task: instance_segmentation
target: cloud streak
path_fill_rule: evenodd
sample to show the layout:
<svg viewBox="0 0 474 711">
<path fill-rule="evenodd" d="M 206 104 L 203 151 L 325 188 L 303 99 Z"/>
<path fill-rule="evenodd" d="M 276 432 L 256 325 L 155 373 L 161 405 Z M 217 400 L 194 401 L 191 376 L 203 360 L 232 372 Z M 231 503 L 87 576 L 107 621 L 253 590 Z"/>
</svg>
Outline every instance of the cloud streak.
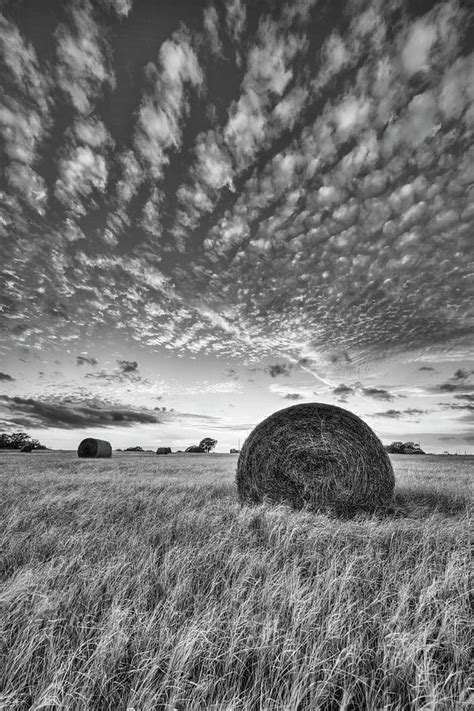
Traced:
<svg viewBox="0 0 474 711">
<path fill-rule="evenodd" d="M 0 381 L 5 382 L 12 382 L 16 379 L 14 378 L 8 374 L 1 372 L 0 373 Z"/>
<path fill-rule="evenodd" d="M 44 429 L 49 428 L 72 429 L 81 429 L 95 427 L 105 428 L 112 427 L 130 427 L 138 425 L 155 424 L 192 419 L 212 422 L 215 418 L 171 411 L 161 408 L 150 409 L 127 406 L 102 401 L 98 398 L 81 401 L 74 401 L 70 399 L 42 400 L 33 398 L 11 397 L 3 395 L 0 398 L 0 406 L 3 418 L 13 426 L 17 426 Z"/>
</svg>

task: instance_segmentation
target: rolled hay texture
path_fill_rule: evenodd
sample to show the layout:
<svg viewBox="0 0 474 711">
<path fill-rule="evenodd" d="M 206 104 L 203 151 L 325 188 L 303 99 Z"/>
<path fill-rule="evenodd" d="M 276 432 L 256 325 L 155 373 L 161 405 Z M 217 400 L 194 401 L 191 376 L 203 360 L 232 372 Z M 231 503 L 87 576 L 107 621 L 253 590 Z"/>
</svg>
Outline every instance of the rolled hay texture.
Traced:
<svg viewBox="0 0 474 711">
<path fill-rule="evenodd" d="M 311 510 L 332 510 L 340 514 L 359 510 L 372 511 L 385 508 L 391 503 L 395 481 L 391 462 L 381 442 L 367 424 L 354 414 L 340 407 L 317 403 L 307 403 L 289 407 L 276 412 L 257 425 L 245 442 L 239 455 L 236 478 L 239 497 L 242 503 L 253 505 L 267 501 L 273 503 L 286 503 L 297 509 L 305 507 Z"/>
<path fill-rule="evenodd" d="M 93 438 L 87 438 L 82 440 L 78 448 L 78 456 L 84 458 L 110 458 L 112 455 L 112 448 L 110 443 L 106 441 Z"/>
<path fill-rule="evenodd" d="M 161 455 L 173 453 L 170 447 L 158 447 L 156 451 L 156 454 Z"/>
</svg>

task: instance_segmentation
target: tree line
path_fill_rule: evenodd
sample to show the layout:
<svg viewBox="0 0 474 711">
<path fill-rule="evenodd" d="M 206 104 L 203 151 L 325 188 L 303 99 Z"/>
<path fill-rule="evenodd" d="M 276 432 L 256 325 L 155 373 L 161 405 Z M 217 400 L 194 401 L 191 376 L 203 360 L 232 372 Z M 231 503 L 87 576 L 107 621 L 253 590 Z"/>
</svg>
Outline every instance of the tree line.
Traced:
<svg viewBox="0 0 474 711">
<path fill-rule="evenodd" d="M 0 449 L 5 449 L 26 451 L 41 450 L 45 450 L 48 448 L 41 444 L 38 440 L 31 437 L 28 433 L 22 432 L 11 433 L 13 434 L 1 433 L 0 436 Z"/>
<path fill-rule="evenodd" d="M 388 445 L 384 447 L 388 453 L 399 454 L 405 454 L 424 455 L 425 453 L 421 448 L 419 444 L 412 442 L 407 442 L 395 441 Z"/>
</svg>

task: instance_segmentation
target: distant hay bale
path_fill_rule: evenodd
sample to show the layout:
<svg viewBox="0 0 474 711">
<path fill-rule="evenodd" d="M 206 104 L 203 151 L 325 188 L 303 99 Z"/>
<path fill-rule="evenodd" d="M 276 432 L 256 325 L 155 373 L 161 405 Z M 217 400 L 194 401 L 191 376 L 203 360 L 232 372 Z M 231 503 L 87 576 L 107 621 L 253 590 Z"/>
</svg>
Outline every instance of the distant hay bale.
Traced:
<svg viewBox="0 0 474 711">
<path fill-rule="evenodd" d="M 201 446 L 195 445 L 191 445 L 185 449 L 185 453 L 205 453 L 205 450 L 200 447 Z"/>
<path fill-rule="evenodd" d="M 106 441 L 93 438 L 87 438 L 80 442 L 78 449 L 78 456 L 82 458 L 108 458 L 112 456 L 112 448 L 110 443 Z"/>
<path fill-rule="evenodd" d="M 172 453 L 172 451 L 170 447 L 158 447 L 155 454 L 164 455 Z"/>
<path fill-rule="evenodd" d="M 274 503 L 286 503 L 298 509 L 306 507 L 312 510 L 330 510 L 341 513 L 359 510 L 373 511 L 387 506 L 391 500 L 395 482 L 391 462 L 381 442 L 367 424 L 354 414 L 340 407 L 317 403 L 295 405 L 276 412 L 260 423 L 251 433 L 243 445 L 238 461 L 236 478 L 239 497 L 242 503 L 257 504 L 267 501 Z"/>
</svg>

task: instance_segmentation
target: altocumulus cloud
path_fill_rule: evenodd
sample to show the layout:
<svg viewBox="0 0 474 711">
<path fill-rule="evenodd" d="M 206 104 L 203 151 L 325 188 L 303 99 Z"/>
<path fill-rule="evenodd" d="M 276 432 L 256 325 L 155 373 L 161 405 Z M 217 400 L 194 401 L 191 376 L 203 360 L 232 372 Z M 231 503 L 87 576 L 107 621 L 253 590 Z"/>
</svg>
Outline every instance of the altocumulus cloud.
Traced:
<svg viewBox="0 0 474 711">
<path fill-rule="evenodd" d="M 252 6 L 239 0 L 229 0 L 225 7 L 211 1 L 193 16 L 177 1 L 178 23 L 157 23 L 165 28 L 157 40 L 152 22 L 140 53 L 131 52 L 135 11 L 131 0 L 64 2 L 55 27 L 40 22 L 33 33 L 16 3 L 6 4 L 0 22 L 3 102 L 0 111 L 3 175 L 0 233 L 4 239 L 5 299 L 0 324 L 16 347 L 76 347 L 85 333 L 135 339 L 143 347 L 178 356 L 208 355 L 254 364 L 287 359 L 319 374 L 369 364 L 393 353 L 466 346 L 472 332 L 469 274 L 474 214 L 472 195 L 474 183 L 474 61 L 467 4 L 449 0 L 424 5 L 396 0 L 342 3 L 339 20 L 310 0 Z M 369 398 L 390 401 L 390 393 L 364 393 Z M 107 377 L 135 375 L 119 368 Z M 167 7 L 152 2 L 158 17 Z M 121 58 L 126 52 L 130 65 L 125 72 Z M 43 39 L 54 44 L 46 57 Z"/>
</svg>

